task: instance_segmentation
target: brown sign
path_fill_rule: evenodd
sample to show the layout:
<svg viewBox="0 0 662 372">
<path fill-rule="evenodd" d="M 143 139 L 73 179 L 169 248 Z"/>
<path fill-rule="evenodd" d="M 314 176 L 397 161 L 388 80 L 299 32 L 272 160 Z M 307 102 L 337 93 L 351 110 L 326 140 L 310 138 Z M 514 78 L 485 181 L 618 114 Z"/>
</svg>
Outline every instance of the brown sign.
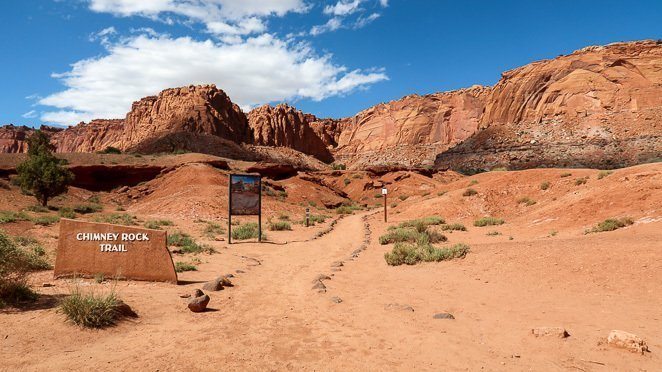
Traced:
<svg viewBox="0 0 662 372">
<path fill-rule="evenodd" d="M 244 175 L 230 174 L 230 215 L 260 215 L 260 196 L 261 180 L 259 175 Z"/>
<path fill-rule="evenodd" d="M 65 219 L 61 219 L 60 224 L 60 232 L 55 267 L 55 277 L 79 276 L 88 277 L 103 273 L 106 277 L 138 280 L 172 282 L 177 284 L 177 277 L 171 256 L 166 244 L 166 232 L 162 231 L 101 223 L 94 223 Z"/>
</svg>

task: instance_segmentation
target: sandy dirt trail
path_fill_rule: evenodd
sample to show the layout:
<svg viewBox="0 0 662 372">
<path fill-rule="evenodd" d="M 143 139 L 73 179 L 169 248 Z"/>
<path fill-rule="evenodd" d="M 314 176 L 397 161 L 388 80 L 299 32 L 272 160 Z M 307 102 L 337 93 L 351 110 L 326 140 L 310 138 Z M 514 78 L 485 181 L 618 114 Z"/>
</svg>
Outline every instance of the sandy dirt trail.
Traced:
<svg viewBox="0 0 662 372">
<path fill-rule="evenodd" d="M 150 283 L 122 282 L 117 284 L 120 294 L 140 315 L 139 320 L 101 331 L 83 330 L 63 322 L 63 316 L 50 308 L 0 316 L 0 348 L 4 370 L 173 370 L 448 370 L 655 371 L 661 369 L 662 297 L 658 295 L 662 279 L 662 265 L 659 258 L 662 225 L 660 221 L 621 231 L 566 239 L 480 243 L 471 245 L 472 251 L 466 259 L 412 266 L 388 267 L 382 254 L 391 247 L 378 245 L 377 238 L 386 228 L 379 212 L 367 218 L 373 230 L 371 245 L 354 260 L 348 258 L 364 239 L 363 213 L 341 219 L 332 232 L 311 242 L 291 243 L 287 245 L 240 243 L 209 257 L 197 272 L 180 276 L 191 283 L 177 286 Z M 211 293 L 210 313 L 191 314 L 179 296 L 201 286 L 200 282 L 237 269 L 243 270 L 233 280 L 237 287 Z M 599 344 L 612 328 L 633 332 L 647 340 L 652 352 L 642 356 Z M 541 326 L 563 326 L 572 334 L 568 339 L 534 338 L 529 329 Z M 313 291 L 313 280 L 320 274 L 332 275 L 325 294 Z M 452 244 L 485 231 L 450 234 Z M 445 311 L 455 314 L 456 320 L 432 319 L 435 313 Z M 634 236 L 638 244 L 625 255 L 612 254 L 626 250 Z M 332 271 L 331 263 L 344 260 L 341 271 Z M 59 281 L 56 292 L 65 293 L 66 286 Z M 334 295 L 344 300 L 339 304 L 330 300 Z"/>
</svg>

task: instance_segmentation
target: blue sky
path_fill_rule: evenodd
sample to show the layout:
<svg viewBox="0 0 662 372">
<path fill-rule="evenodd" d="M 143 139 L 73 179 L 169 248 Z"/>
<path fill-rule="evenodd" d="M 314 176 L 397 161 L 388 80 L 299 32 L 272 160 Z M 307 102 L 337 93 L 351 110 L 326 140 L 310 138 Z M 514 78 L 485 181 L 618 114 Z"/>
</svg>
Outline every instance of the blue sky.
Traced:
<svg viewBox="0 0 662 372">
<path fill-rule="evenodd" d="M 0 49 L 4 54 L 0 62 L 0 123 L 35 125 L 46 123 L 69 125 L 93 118 L 123 117 L 133 101 L 167 87 L 204 83 L 214 83 L 245 109 L 264 103 L 288 102 L 320 117 L 347 117 L 373 105 L 414 93 L 423 94 L 461 88 L 476 84 L 491 85 L 497 82 L 502 72 L 539 59 L 552 58 L 586 46 L 621 41 L 662 38 L 662 1 L 543 1 L 302 0 L 9 0 L 0 2 Z"/>
</svg>

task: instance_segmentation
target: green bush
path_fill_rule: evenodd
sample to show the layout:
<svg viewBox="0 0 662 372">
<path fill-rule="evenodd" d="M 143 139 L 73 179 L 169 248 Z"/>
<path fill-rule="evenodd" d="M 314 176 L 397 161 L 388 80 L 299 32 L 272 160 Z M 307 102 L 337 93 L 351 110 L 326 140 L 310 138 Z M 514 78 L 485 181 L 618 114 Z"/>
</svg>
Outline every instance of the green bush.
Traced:
<svg viewBox="0 0 662 372">
<path fill-rule="evenodd" d="M 339 214 L 353 214 L 353 211 L 363 209 L 359 206 L 355 205 L 343 205 L 337 208 L 336 209 L 336 213 Z"/>
<path fill-rule="evenodd" d="M 631 225 L 634 223 L 633 219 L 628 217 L 618 219 L 614 218 L 607 219 L 599 223 L 593 228 L 587 231 L 586 233 L 591 233 L 612 231 L 621 228 Z"/>
<path fill-rule="evenodd" d="M 452 224 L 445 224 L 440 226 L 440 229 L 443 231 L 467 231 L 466 227 L 462 224 L 458 223 L 454 223 Z"/>
<path fill-rule="evenodd" d="M 399 227 L 394 229 L 390 230 L 384 235 L 380 236 L 379 241 L 381 245 L 402 242 L 416 242 L 419 237 L 420 233 L 412 228 Z"/>
<path fill-rule="evenodd" d="M 446 191 L 441 191 L 437 193 L 437 196 L 442 196 L 446 194 L 448 192 Z"/>
<path fill-rule="evenodd" d="M 95 213 L 101 211 L 103 208 L 103 206 L 99 204 L 93 203 L 89 203 L 91 204 L 83 204 L 75 205 L 72 209 L 77 213 L 84 214 Z"/>
<path fill-rule="evenodd" d="M 346 170 L 346 166 L 345 164 L 337 163 L 333 163 L 331 166 L 333 170 Z"/>
<path fill-rule="evenodd" d="M 30 220 L 30 217 L 24 212 L 4 211 L 0 211 L 0 223 L 11 223 L 19 221 L 26 221 Z"/>
<path fill-rule="evenodd" d="M 213 251 L 213 248 L 202 245 L 198 244 L 190 235 L 182 232 L 175 232 L 168 235 L 167 240 L 168 245 L 178 247 L 182 253 L 192 253 L 196 254 L 201 253 L 206 251 L 209 252 L 211 248 Z"/>
<path fill-rule="evenodd" d="M 288 221 L 290 220 L 290 216 L 289 215 L 285 213 L 281 213 L 280 215 L 279 213 L 278 219 L 284 221 Z"/>
<path fill-rule="evenodd" d="M 408 243 L 396 243 L 391 252 L 386 252 L 384 256 L 388 265 L 396 266 L 404 264 L 413 265 L 419 262 L 436 262 L 458 258 L 463 258 L 469 253 L 470 249 L 466 244 L 459 243 L 447 248 L 438 248 L 431 245 L 415 245 Z"/>
<path fill-rule="evenodd" d="M 608 176 L 614 172 L 610 170 L 603 170 L 598 173 L 597 178 L 599 180 L 603 178 Z"/>
<path fill-rule="evenodd" d="M 524 204 L 527 206 L 531 206 L 536 204 L 536 201 L 528 197 L 523 197 L 519 199 L 518 200 L 518 204 Z"/>
<path fill-rule="evenodd" d="M 100 154 L 121 154 L 122 152 L 121 150 L 115 147 L 109 146 L 105 148 L 105 149 L 98 152 Z"/>
<path fill-rule="evenodd" d="M 220 224 L 215 222 L 207 222 L 203 233 L 207 238 L 212 239 L 216 239 L 217 235 L 225 234 L 226 232 L 225 228 Z"/>
<path fill-rule="evenodd" d="M 540 188 L 541 190 L 545 190 L 549 189 L 550 185 L 550 182 L 545 181 L 540 184 Z"/>
<path fill-rule="evenodd" d="M 318 214 L 320 215 L 316 215 L 312 214 L 309 217 L 309 223 L 310 225 L 314 225 L 317 223 L 324 223 L 329 216 Z M 302 222 L 305 226 L 305 215 Z"/>
<path fill-rule="evenodd" d="M 279 231 L 292 230 L 291 224 L 289 222 L 285 221 L 276 221 L 269 224 L 269 230 L 274 231 Z"/>
<path fill-rule="evenodd" d="M 473 196 L 474 195 L 478 194 L 478 193 L 475 189 L 471 188 L 469 188 L 465 190 L 462 195 L 465 197 Z"/>
<path fill-rule="evenodd" d="M 443 218 L 436 216 L 429 216 L 423 218 L 406 221 L 399 224 L 398 227 L 403 228 L 410 227 L 414 228 L 419 232 L 423 232 L 431 225 L 440 225 L 445 223 L 445 220 Z"/>
<path fill-rule="evenodd" d="M 37 213 L 44 213 L 49 212 L 49 210 L 48 208 L 41 205 L 32 205 L 25 208 L 28 212 L 29 211 Z"/>
<path fill-rule="evenodd" d="M 113 291 L 107 294 L 82 293 L 77 286 L 69 296 L 62 300 L 60 304 L 60 311 L 65 314 L 68 320 L 79 326 L 89 328 L 102 328 L 115 325 L 122 316 L 120 309 L 122 303 Z"/>
<path fill-rule="evenodd" d="M 76 218 L 76 214 L 72 208 L 66 207 L 61 207 L 58 211 L 58 215 L 62 218 L 74 219 Z"/>
<path fill-rule="evenodd" d="M 49 226 L 59 221 L 60 218 L 57 216 L 41 216 L 37 217 L 31 218 L 31 220 L 34 224 L 44 226 Z"/>
<path fill-rule="evenodd" d="M 474 180 L 476 179 L 472 180 L 471 180 L 469 184 L 469 186 L 471 186 L 475 185 L 479 183 L 478 180 Z"/>
<path fill-rule="evenodd" d="M 175 271 L 179 273 L 189 271 L 197 271 L 197 267 L 194 265 L 190 263 L 182 262 L 177 262 L 175 265 Z"/>
<path fill-rule="evenodd" d="M 374 198 L 380 199 L 378 198 L 383 198 L 383 195 L 381 193 L 376 193 L 374 196 Z"/>
<path fill-rule="evenodd" d="M 343 181 L 345 186 L 348 186 L 351 182 L 352 181 L 348 178 L 345 178 Z"/>
<path fill-rule="evenodd" d="M 45 253 L 42 248 L 25 249 L 21 247 L 36 245 L 36 240 L 28 238 L 21 238 L 13 239 L 0 230 L 0 301 L 5 302 L 14 303 L 36 299 L 36 294 L 26 285 L 27 272 L 34 270 L 38 270 L 48 265 L 42 257 Z"/>
<path fill-rule="evenodd" d="M 485 234 L 488 236 L 496 236 L 503 235 L 500 232 L 496 231 L 492 231 Z"/>
<path fill-rule="evenodd" d="M 588 179 L 588 177 L 580 177 L 582 178 L 577 178 L 575 181 L 575 185 L 577 186 L 582 185 L 587 183 Z"/>
<path fill-rule="evenodd" d="M 121 225 L 130 226 L 136 225 L 135 217 L 125 213 L 115 213 L 113 214 L 97 216 L 94 220 L 97 222 L 113 224 Z"/>
<path fill-rule="evenodd" d="M 479 219 L 474 222 L 474 226 L 479 227 L 492 226 L 497 225 L 501 225 L 505 223 L 506 222 L 502 219 L 493 217 L 484 217 L 480 219 Z"/>
<path fill-rule="evenodd" d="M 161 230 L 163 226 L 173 226 L 174 224 L 172 221 L 168 220 L 160 219 L 162 220 L 149 220 L 144 223 L 144 227 L 149 229 L 160 230 Z"/>
<path fill-rule="evenodd" d="M 36 130 L 28 139 L 28 158 L 17 166 L 16 170 L 18 175 L 17 179 L 23 192 L 34 196 L 43 207 L 47 206 L 48 200 L 53 197 L 62 194 L 66 192 L 69 184 L 74 180 L 74 174 L 65 167 L 66 161 L 58 158 L 54 155 L 55 147 L 50 141 L 50 137 L 44 132 L 40 130 Z"/>
<path fill-rule="evenodd" d="M 405 201 L 407 198 L 408 200 L 408 197 L 410 196 L 406 195 L 402 194 L 404 195 L 399 195 L 398 197 L 401 201 Z"/>
<path fill-rule="evenodd" d="M 237 227 L 232 230 L 232 239 L 239 240 L 244 240 L 249 239 L 258 238 L 258 223 L 247 223 Z M 263 232 L 262 239 L 267 239 Z"/>
</svg>

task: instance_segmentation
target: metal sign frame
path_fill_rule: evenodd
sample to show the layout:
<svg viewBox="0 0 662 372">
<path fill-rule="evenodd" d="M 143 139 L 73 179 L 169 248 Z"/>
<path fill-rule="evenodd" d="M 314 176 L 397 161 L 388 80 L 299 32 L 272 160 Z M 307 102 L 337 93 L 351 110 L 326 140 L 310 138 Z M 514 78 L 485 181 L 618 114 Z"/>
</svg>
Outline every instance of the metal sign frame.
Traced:
<svg viewBox="0 0 662 372">
<path fill-rule="evenodd" d="M 232 244 L 232 235 L 231 231 L 232 225 L 232 183 L 233 177 L 250 177 L 257 178 L 258 188 L 258 214 L 257 212 L 258 219 L 258 242 L 262 243 L 262 195 L 262 179 L 261 175 L 257 174 L 237 174 L 233 173 L 228 175 L 228 240 L 228 244 Z M 253 214 L 235 214 L 238 215 L 255 215 Z"/>
</svg>

